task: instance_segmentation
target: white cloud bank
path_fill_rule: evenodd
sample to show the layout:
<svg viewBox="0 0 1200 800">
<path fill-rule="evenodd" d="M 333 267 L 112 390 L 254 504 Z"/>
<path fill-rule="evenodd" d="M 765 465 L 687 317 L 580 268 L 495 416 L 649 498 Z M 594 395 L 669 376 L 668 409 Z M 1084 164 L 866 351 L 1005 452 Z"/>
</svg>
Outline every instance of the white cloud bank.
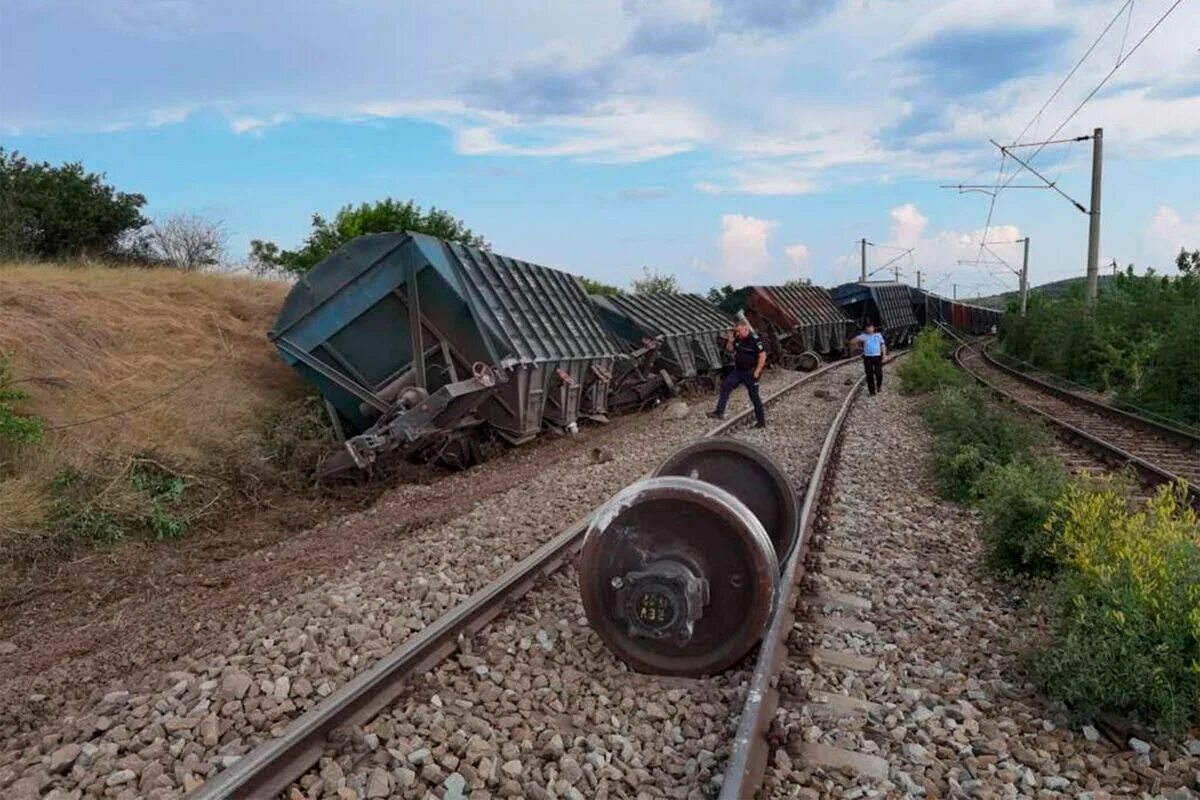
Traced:
<svg viewBox="0 0 1200 800">
<path fill-rule="evenodd" d="M 723 279 L 735 285 L 745 284 L 763 276 L 769 271 L 771 264 L 769 242 L 772 231 L 779 225 L 777 221 L 736 214 L 726 214 L 721 217 L 721 229 L 719 244 Z"/>
</svg>

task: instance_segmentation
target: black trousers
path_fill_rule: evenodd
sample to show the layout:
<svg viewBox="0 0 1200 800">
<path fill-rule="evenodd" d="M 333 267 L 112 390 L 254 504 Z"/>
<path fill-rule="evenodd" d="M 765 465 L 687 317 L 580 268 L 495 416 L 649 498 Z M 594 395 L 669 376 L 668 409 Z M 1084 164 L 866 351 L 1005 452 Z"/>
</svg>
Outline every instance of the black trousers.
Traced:
<svg viewBox="0 0 1200 800">
<path fill-rule="evenodd" d="M 726 376 L 721 387 L 716 412 L 723 415 L 731 393 L 739 384 L 745 385 L 754 408 L 756 420 L 760 425 L 765 425 L 765 410 L 760 396 L 758 383 L 755 379 L 752 371 L 744 371 L 735 369 Z"/>
<path fill-rule="evenodd" d="M 883 383 L 882 356 L 864 356 L 862 358 L 864 366 L 869 394 L 873 395 L 882 388 Z"/>
</svg>

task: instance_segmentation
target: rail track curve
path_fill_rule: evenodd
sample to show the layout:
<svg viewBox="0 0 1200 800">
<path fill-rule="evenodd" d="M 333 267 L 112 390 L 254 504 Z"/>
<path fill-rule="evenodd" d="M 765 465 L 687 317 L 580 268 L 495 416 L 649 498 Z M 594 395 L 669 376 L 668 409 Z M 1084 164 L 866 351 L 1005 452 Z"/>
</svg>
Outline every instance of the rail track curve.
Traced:
<svg viewBox="0 0 1200 800">
<path fill-rule="evenodd" d="M 1143 482 L 1152 486 L 1178 481 L 1186 482 L 1189 501 L 1200 509 L 1200 437 L 1185 430 L 1116 408 L 1088 397 L 1071 392 L 1005 365 L 990 352 L 991 341 L 980 344 L 962 343 L 954 351 L 954 362 L 972 378 L 998 395 L 1034 413 L 1051 424 L 1055 430 L 1109 464 L 1131 467 Z"/>
</svg>

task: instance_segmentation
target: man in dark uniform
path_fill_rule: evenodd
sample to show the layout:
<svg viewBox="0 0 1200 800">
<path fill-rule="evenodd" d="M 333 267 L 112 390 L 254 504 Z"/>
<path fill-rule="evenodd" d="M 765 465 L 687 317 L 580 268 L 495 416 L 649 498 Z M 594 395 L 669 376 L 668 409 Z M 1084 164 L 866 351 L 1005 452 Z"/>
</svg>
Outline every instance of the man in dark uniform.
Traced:
<svg viewBox="0 0 1200 800">
<path fill-rule="evenodd" d="M 734 353 L 734 368 L 725 379 L 721 388 L 716 411 L 707 413 L 710 418 L 724 419 L 726 406 L 731 392 L 740 384 L 745 385 L 754 408 L 758 428 L 765 428 L 765 411 L 759 393 L 758 382 L 766 363 L 766 355 L 764 346 L 759 336 L 752 331 L 746 318 L 740 318 L 737 322 L 733 335 L 726 339 L 726 348 Z"/>
</svg>

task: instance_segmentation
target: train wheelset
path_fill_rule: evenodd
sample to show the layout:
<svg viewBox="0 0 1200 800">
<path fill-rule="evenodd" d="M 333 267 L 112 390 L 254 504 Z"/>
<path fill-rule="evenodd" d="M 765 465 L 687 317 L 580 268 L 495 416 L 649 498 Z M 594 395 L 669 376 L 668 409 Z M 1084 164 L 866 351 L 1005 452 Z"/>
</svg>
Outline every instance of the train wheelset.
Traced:
<svg viewBox="0 0 1200 800">
<path fill-rule="evenodd" d="M 759 641 L 768 624 L 779 590 L 780 572 L 797 545 L 799 506 L 794 488 L 780 465 L 764 450 L 741 440 L 709 437 L 692 443 L 673 453 L 651 477 L 626 487 L 596 511 L 585 536 L 579 573 L 582 598 L 589 623 L 613 653 L 638 671 L 692 677 L 716 673 L 736 663 Z"/>
</svg>

